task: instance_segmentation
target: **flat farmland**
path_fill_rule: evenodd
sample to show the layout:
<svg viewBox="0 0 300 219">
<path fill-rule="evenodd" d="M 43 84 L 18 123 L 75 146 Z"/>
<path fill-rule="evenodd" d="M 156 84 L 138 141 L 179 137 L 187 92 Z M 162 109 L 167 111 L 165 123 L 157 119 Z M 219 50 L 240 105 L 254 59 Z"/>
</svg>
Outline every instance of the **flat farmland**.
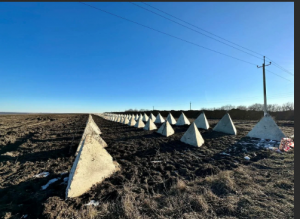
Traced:
<svg viewBox="0 0 300 219">
<path fill-rule="evenodd" d="M 205 141 L 204 145 L 198 148 L 184 144 L 180 139 L 189 126 L 173 126 L 175 134 L 167 137 L 157 134 L 156 130 L 147 131 L 107 120 L 93 115 L 93 119 L 102 132 L 101 136 L 108 145 L 106 149 L 113 159 L 120 164 L 121 169 L 80 197 L 71 199 L 65 201 L 66 179 L 74 161 L 76 150 L 84 130 L 88 116 L 83 114 L 41 114 L 39 115 L 10 115 L 0 116 L 0 215 L 4 218 L 33 218 L 229 218 L 294 218 L 294 151 L 278 153 L 265 148 L 265 146 L 278 146 L 275 142 L 262 141 L 245 137 L 258 121 L 234 120 L 238 134 L 234 136 L 207 130 L 199 129 Z M 276 121 L 280 128 L 288 136 L 294 134 L 294 121 Z M 44 190 L 40 189 L 50 180 L 54 178 L 58 179 Z M 42 178 L 33 177 L 42 172 L 49 172 L 49 176 Z M 214 127 L 219 120 L 208 120 L 210 126 Z M 98 206 L 86 205 L 92 200 L 98 202 Z M 251 157 L 246 161 L 245 156 Z"/>
</svg>

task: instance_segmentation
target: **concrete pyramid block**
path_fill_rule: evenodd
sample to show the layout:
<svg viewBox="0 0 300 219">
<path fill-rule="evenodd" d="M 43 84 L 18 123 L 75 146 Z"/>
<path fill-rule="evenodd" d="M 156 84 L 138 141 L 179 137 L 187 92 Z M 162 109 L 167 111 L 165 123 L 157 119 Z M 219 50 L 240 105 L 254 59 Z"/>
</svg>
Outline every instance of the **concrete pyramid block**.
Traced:
<svg viewBox="0 0 300 219">
<path fill-rule="evenodd" d="M 77 148 L 75 155 L 77 155 L 79 151 L 82 146 L 84 140 L 87 135 L 90 135 L 94 137 L 103 147 L 107 147 L 107 143 L 100 137 L 98 133 L 96 133 L 94 129 L 88 124 L 85 128 L 85 129 L 82 136 L 81 140 Z"/>
<path fill-rule="evenodd" d="M 135 119 L 137 121 L 139 117 L 138 114 L 136 114 Z"/>
<path fill-rule="evenodd" d="M 260 138 L 264 139 L 268 139 L 272 140 L 281 141 L 281 139 L 286 137 L 284 134 L 277 125 L 276 123 L 270 115 L 266 115 L 261 119 L 247 135 L 249 137 Z"/>
<path fill-rule="evenodd" d="M 95 122 L 93 121 L 95 120 L 91 120 L 86 124 L 89 125 L 94 129 L 94 130 L 97 134 L 101 134 L 101 132 L 99 128 Z"/>
<path fill-rule="evenodd" d="M 125 118 L 126 117 L 122 117 L 122 120 L 121 118 L 120 123 L 122 123 L 123 125 Z"/>
<path fill-rule="evenodd" d="M 195 123 L 193 122 L 189 127 L 180 140 L 181 141 L 187 144 L 198 147 L 202 146 L 204 144 L 204 140 Z"/>
<path fill-rule="evenodd" d="M 221 132 L 228 134 L 236 135 L 237 133 L 237 131 L 234 125 L 234 124 L 231 119 L 230 115 L 227 113 L 226 113 L 213 129 L 214 131 Z"/>
<path fill-rule="evenodd" d="M 200 128 L 208 130 L 209 128 L 209 124 L 205 115 L 203 111 L 197 118 L 195 121 L 195 123 L 198 129 L 199 128 Z"/>
<path fill-rule="evenodd" d="M 176 123 L 177 126 L 184 125 L 190 125 L 190 122 L 187 118 L 183 112 L 182 112 Z"/>
<path fill-rule="evenodd" d="M 149 117 L 149 119 L 150 117 L 153 122 L 156 120 L 156 117 L 151 113 Z"/>
<path fill-rule="evenodd" d="M 149 118 L 145 126 L 144 125 L 144 130 L 154 130 L 158 128 L 156 126 L 150 116 Z"/>
<path fill-rule="evenodd" d="M 116 117 L 118 118 L 114 121 L 116 122 L 120 122 L 121 118 L 120 117 Z"/>
<path fill-rule="evenodd" d="M 149 118 L 146 113 L 144 113 L 143 120 L 145 122 L 147 122 Z"/>
<path fill-rule="evenodd" d="M 159 112 L 155 120 L 153 121 L 156 123 L 164 123 L 165 121 L 163 117 L 162 117 L 160 113 Z"/>
<path fill-rule="evenodd" d="M 134 127 L 139 128 L 143 128 L 145 125 L 142 120 L 141 116 L 136 123 Z"/>
<path fill-rule="evenodd" d="M 123 122 L 123 124 L 126 124 L 126 126 L 129 122 L 128 118 L 126 116 Z"/>
<path fill-rule="evenodd" d="M 175 119 L 172 115 L 173 114 L 169 113 L 167 119 L 166 120 L 170 123 L 168 124 L 175 125 L 176 124 L 176 120 Z"/>
<path fill-rule="evenodd" d="M 132 116 L 128 124 L 130 126 L 135 126 L 136 122 L 134 116 Z"/>
<path fill-rule="evenodd" d="M 173 128 L 172 127 L 169 123 L 167 119 L 165 122 L 165 124 L 164 122 L 158 130 L 157 133 L 158 133 L 167 137 L 174 134 L 175 133 Z"/>
<path fill-rule="evenodd" d="M 110 176 L 115 172 L 119 170 L 119 165 L 115 162 L 113 160 L 111 156 L 99 143 L 99 142 L 90 135 L 87 135 L 79 152 L 75 159 L 69 175 L 68 183 L 66 191 L 66 198 L 78 197 L 86 192 L 95 184 L 102 182 L 106 178 Z"/>
</svg>

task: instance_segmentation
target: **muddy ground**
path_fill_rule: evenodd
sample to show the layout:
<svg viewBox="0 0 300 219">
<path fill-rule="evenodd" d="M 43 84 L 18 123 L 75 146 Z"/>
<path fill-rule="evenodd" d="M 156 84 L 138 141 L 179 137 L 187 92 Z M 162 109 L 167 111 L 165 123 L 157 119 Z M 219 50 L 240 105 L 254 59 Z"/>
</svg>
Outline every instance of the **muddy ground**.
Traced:
<svg viewBox="0 0 300 219">
<path fill-rule="evenodd" d="M 121 166 L 121 170 L 100 184 L 96 185 L 88 192 L 80 197 L 65 201 L 66 178 L 75 158 L 74 154 L 79 142 L 85 126 L 87 115 L 70 115 L 32 115 L 0 116 L 0 215 L 4 218 L 69 218 L 294 218 L 294 151 L 281 154 L 264 148 L 267 145 L 275 147 L 277 143 L 247 138 L 246 135 L 258 121 L 234 120 L 238 132 L 236 136 L 228 135 L 208 130 L 199 129 L 205 141 L 203 147 L 197 148 L 180 142 L 181 137 L 189 126 L 180 127 L 174 126 L 175 134 L 168 137 L 161 136 L 153 131 L 147 131 L 103 119 L 97 116 L 92 116 L 102 132 L 101 136 L 108 145 L 107 150 L 111 155 Z M 277 121 L 278 125 L 287 136 L 294 134 L 294 121 Z M 44 190 L 40 188 L 53 178 L 59 179 Z M 35 178 L 34 175 L 45 171 L 51 174 L 44 178 Z M 92 200 L 96 201 L 100 204 L 96 206 L 85 206 Z M 218 120 L 209 120 L 210 127 L 214 127 Z M 246 160 L 244 156 L 249 156 L 251 160 Z"/>
</svg>

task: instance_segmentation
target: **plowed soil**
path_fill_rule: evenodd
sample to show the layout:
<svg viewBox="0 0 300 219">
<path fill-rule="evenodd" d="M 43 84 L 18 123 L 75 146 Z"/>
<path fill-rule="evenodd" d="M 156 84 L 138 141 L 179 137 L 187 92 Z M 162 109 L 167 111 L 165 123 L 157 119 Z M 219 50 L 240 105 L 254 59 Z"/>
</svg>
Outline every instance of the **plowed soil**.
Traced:
<svg viewBox="0 0 300 219">
<path fill-rule="evenodd" d="M 147 131 L 107 120 L 97 116 L 92 116 L 102 132 L 101 136 L 108 145 L 106 149 L 110 154 L 121 166 L 120 170 L 100 184 L 95 185 L 90 191 L 77 198 L 65 200 L 66 179 L 75 159 L 74 155 L 87 121 L 87 115 L 20 115 L 16 116 L 0 116 L 0 210 L 2 217 L 11 218 L 92 218 L 294 218 L 294 151 L 280 153 L 264 148 L 268 146 L 278 146 L 278 142 L 261 141 L 260 139 L 250 139 L 245 136 L 258 121 L 252 121 L 240 120 L 234 121 L 238 134 L 234 136 L 207 130 L 199 129 L 205 141 L 204 145 L 198 148 L 184 144 L 180 139 L 189 126 L 173 126 L 175 134 L 168 137 L 161 136 L 154 131 Z M 287 136 L 294 134 L 294 121 L 277 121 L 278 125 Z M 48 171 L 50 175 L 44 178 L 34 178 L 35 174 Z M 59 179 L 44 190 L 40 188 L 53 178 Z M 85 206 L 92 200 L 96 201 L 100 204 L 96 206 Z M 210 127 L 214 127 L 218 120 L 209 120 Z M 251 160 L 246 160 L 244 156 L 248 156 Z"/>
</svg>

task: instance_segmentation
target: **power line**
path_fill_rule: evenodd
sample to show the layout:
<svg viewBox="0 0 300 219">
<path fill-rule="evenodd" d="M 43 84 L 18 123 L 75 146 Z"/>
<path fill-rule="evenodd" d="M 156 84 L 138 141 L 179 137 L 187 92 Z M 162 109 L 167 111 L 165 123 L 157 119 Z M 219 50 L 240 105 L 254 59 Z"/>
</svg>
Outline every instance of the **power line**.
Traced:
<svg viewBox="0 0 300 219">
<path fill-rule="evenodd" d="M 226 56 L 243 62 L 256 66 L 257 66 L 256 64 L 240 59 L 217 51 L 200 45 L 189 41 L 175 36 L 159 30 L 153 28 L 142 24 L 131 20 L 115 14 L 99 8 L 82 2 L 78 2 L 84 5 L 88 6 L 95 9 L 111 15 L 136 24 L 142 26 L 146 28 L 160 33 L 168 36 L 179 40 L 193 45 L 210 51 Z M 276 75 L 289 81 L 291 81 L 290 80 L 280 76 L 278 74 L 271 72 L 272 73 Z"/>
<path fill-rule="evenodd" d="M 277 74 L 269 70 L 266 70 L 266 71 L 278 76 L 279 77 L 289 81 L 292 82 L 292 81 L 288 79 Z"/>
<path fill-rule="evenodd" d="M 161 12 L 170 16 L 183 22 L 192 26 L 196 28 L 212 35 L 230 43 L 235 45 L 252 52 L 253 53 L 257 54 L 261 56 L 263 56 L 263 55 L 259 53 L 242 46 L 238 44 L 228 40 L 224 38 L 210 32 L 192 24 L 181 19 L 162 10 L 148 4 L 144 2 L 140 2 L 142 3 Z M 268 58 L 271 62 L 275 64 L 275 66 L 279 68 L 287 73 L 294 75 L 289 71 L 280 66 L 279 64 L 273 61 Z M 154 11 L 153 13 L 155 13 Z"/>
<path fill-rule="evenodd" d="M 252 50 L 246 48 L 240 45 L 226 39 L 210 32 L 204 29 L 194 25 L 181 19 L 170 14 L 159 9 L 144 2 L 140 2 L 159 11 L 170 16 L 179 20 L 194 27 L 203 31 L 219 38 L 223 40 L 233 44 L 247 50 L 252 52 L 261 56 L 263 56 L 263 55 Z"/>
<path fill-rule="evenodd" d="M 159 16 L 172 22 L 184 27 L 193 31 L 197 33 L 205 36 L 209 38 L 217 41 L 228 46 L 240 51 L 257 58 L 260 59 L 262 59 L 262 57 L 259 57 L 250 53 L 244 51 L 238 48 L 223 42 L 219 40 L 207 35 L 202 33 L 187 26 L 179 23 L 173 20 L 159 14 L 151 10 L 145 8 L 139 5 L 132 2 L 128 2 L 134 5 L 150 12 Z"/>
<path fill-rule="evenodd" d="M 155 31 L 171 37 L 185 42 L 196 46 L 222 55 L 238 60 L 249 64 L 257 66 L 256 65 L 256 64 L 240 59 L 217 51 L 200 45 L 189 41 L 175 36 L 159 30 L 153 28 L 139 23 L 123 17 L 112 13 L 99 8 L 82 2 L 78 2 L 90 7 L 101 11 L 106 13 L 120 18 L 136 24 L 144 27 Z"/>
<path fill-rule="evenodd" d="M 266 57 L 266 58 L 272 62 L 273 65 L 274 63 L 274 67 L 275 66 L 287 73 L 293 76 L 295 75 L 293 74 L 289 71 L 282 67 L 277 63 L 271 60 L 270 58 Z"/>
</svg>

